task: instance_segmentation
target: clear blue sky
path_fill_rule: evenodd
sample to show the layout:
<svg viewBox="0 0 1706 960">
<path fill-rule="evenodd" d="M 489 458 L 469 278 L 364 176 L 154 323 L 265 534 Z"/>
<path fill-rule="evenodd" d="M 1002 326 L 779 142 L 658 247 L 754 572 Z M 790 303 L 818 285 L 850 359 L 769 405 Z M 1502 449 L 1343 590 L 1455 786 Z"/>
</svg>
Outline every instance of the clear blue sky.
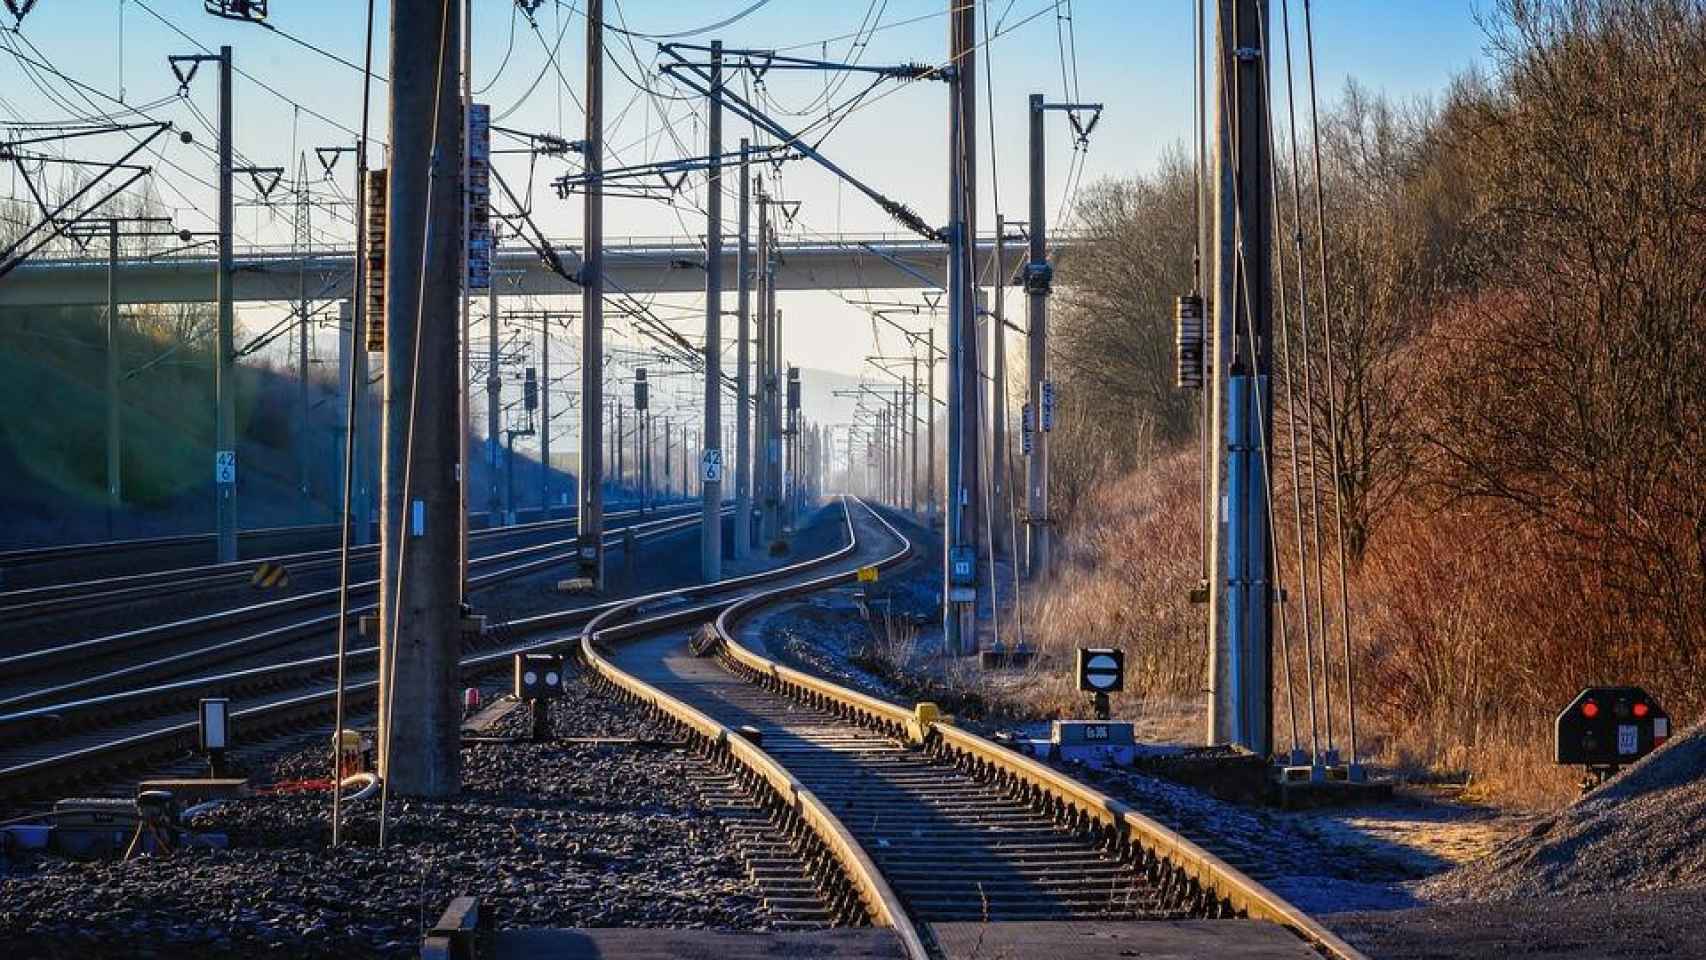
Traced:
<svg viewBox="0 0 1706 960">
<path fill-rule="evenodd" d="M 1167 146 L 1187 138 L 1191 122 L 1192 4 L 1187 0 L 1073 0 L 1069 25 L 1055 0 L 990 0 L 979 8 L 1004 29 L 982 53 L 979 70 L 994 78 L 994 138 L 986 91 L 979 93 L 980 206 L 985 230 L 992 226 L 996 190 L 1006 213 L 1023 216 L 1025 97 L 1035 90 L 1062 97 L 1062 41 L 1069 35 L 1076 53 L 1078 93 L 1109 107 L 1084 160 L 1084 182 L 1148 169 Z M 359 73 L 261 28 L 206 16 L 194 0 L 48 0 L 26 17 L 21 33 L 60 69 L 101 92 L 141 106 L 177 92 L 165 56 L 195 51 L 195 44 L 149 13 L 150 9 L 206 47 L 233 44 L 238 66 L 253 76 L 237 81 L 237 148 L 252 164 L 296 167 L 294 156 L 353 139 L 326 119 L 353 129 L 359 122 Z M 1483 36 L 1473 12 L 1489 0 L 1320 0 L 1314 7 L 1323 99 L 1334 100 L 1348 78 L 1400 98 L 1429 94 L 1483 56 Z M 510 127 L 579 136 L 584 36 L 577 5 L 545 0 L 533 30 L 508 0 L 475 0 L 474 85 Z M 938 84 L 878 88 L 879 100 L 852 112 L 823 146 L 838 162 L 935 222 L 945 220 L 946 96 Z M 703 151 L 702 104 L 652 99 L 637 92 L 614 66 L 637 78 L 655 62 L 655 43 L 610 38 L 606 104 L 612 123 L 606 142 L 627 162 L 683 155 L 669 133 Z M 789 48 L 800 55 L 845 59 L 867 8 L 865 2 L 776 0 L 713 35 L 731 46 Z M 824 294 L 784 297 L 792 359 L 804 365 L 855 372 L 873 346 L 893 352 L 899 343 L 875 343 L 864 315 Z M 881 25 L 860 53 L 866 63 L 939 62 L 946 58 L 946 0 L 877 0 Z M 897 230 L 883 213 L 817 168 L 795 162 L 783 173 L 782 192 L 803 201 L 802 228 L 820 232 Z M 363 4 L 356 0 L 273 0 L 272 22 L 283 31 L 352 61 L 360 61 Z M 713 23 L 748 7 L 751 0 L 606 0 L 609 20 L 641 33 L 663 34 Z M 614 202 L 606 214 L 611 235 L 682 235 L 702 232 L 701 187 L 691 184 L 681 203 Z M 205 227 L 209 192 L 193 178 L 213 179 L 208 153 L 173 143 L 167 154 L 183 171 L 161 166 L 161 196 L 190 227 Z M 35 88 L 14 58 L 0 50 L 0 118 L 41 121 L 91 111 L 73 95 L 60 106 Z M 562 166 L 542 160 L 534 179 L 536 212 L 548 233 L 578 235 L 579 209 L 545 187 Z M 272 209 L 252 205 L 238 214 L 242 237 L 272 244 L 290 241 L 289 202 Z M 824 75 L 771 79 L 767 91 L 785 109 L 807 105 L 824 89 Z M 1056 115 L 1050 129 L 1051 208 L 1061 199 L 1072 151 L 1064 119 Z M 186 105 L 174 98 L 150 111 L 211 139 Z M 204 71 L 191 88 L 191 101 L 210 119 L 217 109 L 212 75 Z M 333 211 L 316 226 L 323 239 L 348 237 L 347 211 Z M 380 73 L 386 66 L 388 4 L 380 2 L 375 57 Z M 335 181 L 315 186 L 328 199 L 351 190 L 347 158 Z M 376 84 L 374 130 L 384 136 L 385 88 Z M 523 162 L 504 161 L 506 178 L 526 180 Z M 557 58 L 565 84 L 548 64 L 545 49 L 556 44 Z M 731 142 L 748 128 L 731 121 L 725 134 Z M 854 78 L 835 97 L 844 99 L 862 86 Z M 1295 23 L 1303 0 L 1291 0 Z M 104 109 L 117 105 L 90 93 Z"/>
<path fill-rule="evenodd" d="M 305 107 L 351 128 L 358 126 L 358 73 L 261 29 L 205 16 L 191 0 L 97 0 L 93 3 L 42 2 L 23 24 L 23 33 L 68 74 L 135 105 L 171 95 L 177 86 L 164 58 L 194 47 L 148 13 L 151 8 L 205 46 L 235 45 L 239 66 Z M 1162 148 L 1186 136 L 1190 122 L 1191 4 L 1186 0 L 1076 0 L 1071 6 L 1079 92 L 1110 106 L 1087 156 L 1087 179 L 1149 167 Z M 1335 97 L 1347 77 L 1399 97 L 1428 93 L 1481 56 L 1482 38 L 1469 0 L 1394 3 L 1369 0 L 1328 0 L 1314 4 L 1323 97 Z M 571 3 L 541 5 L 536 37 L 506 0 L 475 0 L 475 87 L 487 85 L 504 56 L 513 19 L 519 19 L 510 60 L 484 99 L 504 113 L 539 79 L 537 88 L 505 125 L 579 135 L 580 123 L 571 95 L 580 94 L 584 31 Z M 945 96 L 937 85 L 914 85 L 852 115 L 825 147 L 855 172 L 939 220 L 945 203 Z M 1004 206 L 1012 210 L 1023 186 L 1023 103 L 1031 91 L 1063 94 L 1055 0 L 986 0 L 985 9 L 1009 31 L 994 40 L 978 67 L 994 76 L 994 142 Z M 789 47 L 802 55 L 847 56 L 849 42 L 810 42 L 854 32 L 866 4 L 774 1 L 716 34 L 732 46 Z M 237 95 L 238 148 L 255 163 L 292 165 L 291 152 L 349 140 L 349 135 L 240 77 Z M 879 0 L 884 24 L 923 19 L 876 32 L 862 55 L 866 62 L 940 61 L 946 54 L 945 0 Z M 361 4 L 356 0 L 274 0 L 273 24 L 347 59 L 361 60 Z M 655 103 L 629 101 L 635 90 L 613 69 L 608 71 L 607 111 L 621 116 L 607 140 L 629 160 L 673 154 Z M 611 19 L 647 33 L 667 33 L 715 22 L 750 5 L 750 0 L 609 0 Z M 829 177 L 799 165 L 787 170 L 787 184 L 808 203 L 803 215 L 818 229 L 890 229 L 886 216 L 836 189 Z M 0 55 L 7 118 L 44 119 L 65 114 L 37 95 L 12 59 Z M 619 231 L 683 233 L 674 214 L 654 203 L 619 214 Z M 822 88 L 823 77 L 774 78 L 768 87 L 783 105 L 800 105 Z M 989 116 L 979 118 L 984 217 L 992 215 Z M 1063 122 L 1051 130 L 1051 170 L 1064 173 L 1071 152 Z M 684 136 L 698 132 L 686 104 L 667 104 L 670 122 Z M 569 91 L 545 65 L 545 45 L 555 45 L 559 22 L 567 25 L 557 56 Z M 210 118 L 215 106 L 211 80 L 199 77 L 191 97 Z M 571 234 L 577 218 L 541 192 L 541 205 Z M 152 112 L 198 131 L 196 119 L 175 102 Z M 376 63 L 385 67 L 387 4 L 380 2 Z M 629 48 L 611 37 L 611 55 L 630 73 L 638 73 Z M 174 148 L 173 157 L 191 168 L 208 166 L 192 149 Z M 162 171 L 194 199 L 200 196 L 188 176 Z M 383 133 L 384 89 L 377 86 L 375 129 Z M 647 67 L 655 60 L 652 42 L 633 41 Z M 261 219 L 260 240 L 285 240 Z"/>
</svg>

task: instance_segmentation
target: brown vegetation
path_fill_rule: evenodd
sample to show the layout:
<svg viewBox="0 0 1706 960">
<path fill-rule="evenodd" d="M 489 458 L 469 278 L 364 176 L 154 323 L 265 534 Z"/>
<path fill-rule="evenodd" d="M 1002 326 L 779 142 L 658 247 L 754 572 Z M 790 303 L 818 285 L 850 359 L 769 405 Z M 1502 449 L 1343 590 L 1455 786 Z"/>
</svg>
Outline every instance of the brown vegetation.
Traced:
<svg viewBox="0 0 1706 960">
<path fill-rule="evenodd" d="M 1649 686 L 1679 718 L 1700 718 L 1706 702 L 1698 664 L 1706 628 L 1706 242 L 1706 3 L 1701 0 L 1501 0 L 1487 24 L 1493 76 L 1464 76 L 1435 103 L 1396 105 L 1353 86 L 1321 121 L 1330 286 L 1324 298 L 1315 257 L 1309 131 L 1300 131 L 1304 262 L 1287 240 L 1275 271 L 1286 302 L 1294 360 L 1276 371 L 1275 507 L 1282 543 L 1278 575 L 1297 596 L 1295 522 L 1310 523 L 1311 498 L 1292 510 L 1286 394 L 1297 393 L 1303 482 L 1312 445 L 1331 598 L 1336 508 L 1345 510 L 1360 708 L 1374 723 L 1385 758 L 1472 774 L 1504 790 L 1564 783 L 1548 769 L 1551 715 L 1584 683 L 1631 682 Z M 1169 298 L 1190 286 L 1190 171 L 1169 159 L 1155 174 L 1101 186 L 1080 214 L 1099 241 L 1091 257 L 1119 265 L 1063 264 L 1058 378 L 1088 427 L 1068 418 L 1055 447 L 1075 475 L 1064 485 L 1073 545 L 1059 589 L 1043 602 L 1039 628 L 1053 644 L 1118 641 L 1144 664 L 1135 677 L 1149 693 L 1187 694 L 1202 677 L 1201 611 L 1184 600 L 1196 577 L 1199 497 L 1188 403 L 1153 388 L 1169 380 L 1165 352 Z M 1313 321 L 1334 320 L 1337 354 L 1329 371 L 1316 340 L 1305 361 L 1299 318 L 1299 280 Z M 1281 165 L 1277 207 L 1283 237 L 1293 230 L 1292 169 Z M 1117 375 L 1150 384 L 1140 391 L 1110 387 L 1094 360 L 1130 358 Z M 1337 395 L 1338 437 L 1328 432 L 1328 376 Z M 1161 447 L 1147 456 L 1132 441 L 1132 424 Z M 1277 155 L 1291 157 L 1281 125 Z"/>
</svg>

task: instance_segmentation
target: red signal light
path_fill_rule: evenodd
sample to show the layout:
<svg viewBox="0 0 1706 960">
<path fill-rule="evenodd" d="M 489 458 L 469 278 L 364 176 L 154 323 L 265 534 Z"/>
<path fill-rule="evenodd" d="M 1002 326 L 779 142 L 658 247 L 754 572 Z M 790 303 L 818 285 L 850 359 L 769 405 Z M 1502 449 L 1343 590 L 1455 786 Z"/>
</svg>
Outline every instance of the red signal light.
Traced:
<svg viewBox="0 0 1706 960">
<path fill-rule="evenodd" d="M 1633 715 L 1637 718 L 1643 718 L 1649 715 L 1650 709 L 1649 705 L 1644 702 L 1636 702 L 1632 707 Z"/>
<path fill-rule="evenodd" d="M 1600 711 L 1599 705 L 1594 700 L 1588 700 L 1581 706 L 1581 712 L 1584 717 L 1591 719 L 1597 717 Z"/>
</svg>

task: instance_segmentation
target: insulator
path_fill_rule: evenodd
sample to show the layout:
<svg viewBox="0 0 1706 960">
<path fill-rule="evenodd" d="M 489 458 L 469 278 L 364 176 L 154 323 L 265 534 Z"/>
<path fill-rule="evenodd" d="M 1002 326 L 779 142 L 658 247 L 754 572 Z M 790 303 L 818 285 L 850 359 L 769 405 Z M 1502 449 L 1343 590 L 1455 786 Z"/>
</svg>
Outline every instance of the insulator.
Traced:
<svg viewBox="0 0 1706 960">
<path fill-rule="evenodd" d="M 1177 370 L 1176 375 L 1176 385 L 1181 388 L 1199 390 L 1203 388 L 1205 380 L 1204 299 L 1195 294 L 1178 297 L 1176 301 L 1175 320 Z"/>
</svg>

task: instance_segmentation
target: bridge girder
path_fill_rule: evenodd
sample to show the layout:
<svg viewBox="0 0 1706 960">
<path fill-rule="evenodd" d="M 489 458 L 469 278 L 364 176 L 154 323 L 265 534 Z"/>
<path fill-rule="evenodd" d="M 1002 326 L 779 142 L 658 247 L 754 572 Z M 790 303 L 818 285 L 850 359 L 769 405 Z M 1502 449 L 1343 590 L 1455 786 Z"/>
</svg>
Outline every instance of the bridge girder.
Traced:
<svg viewBox="0 0 1706 960">
<path fill-rule="evenodd" d="M 886 241 L 865 244 L 804 242 L 782 243 L 776 281 L 778 290 L 940 289 L 945 257 L 943 247 L 926 241 Z M 305 274 L 311 300 L 345 299 L 351 295 L 352 253 L 345 250 L 306 253 L 258 252 L 236 255 L 234 295 L 238 302 L 294 301 L 299 295 L 299 278 Z M 703 248 L 694 243 L 613 245 L 604 248 L 608 291 L 638 295 L 702 293 L 704 289 Z M 22 264 L 0 283 L 0 308 L 35 306 L 86 306 L 106 303 L 106 259 L 38 259 Z M 123 303 L 207 302 L 214 298 L 214 256 L 176 256 L 161 259 L 120 259 L 116 286 Z M 578 295 L 579 288 L 551 271 L 530 249 L 501 250 L 496 267 L 500 296 Z M 987 278 L 993 240 L 979 243 L 980 276 Z M 580 257 L 569 252 L 562 257 L 571 274 L 580 268 Z M 733 276 L 736 255 L 731 251 L 723 255 L 725 275 Z"/>
</svg>

